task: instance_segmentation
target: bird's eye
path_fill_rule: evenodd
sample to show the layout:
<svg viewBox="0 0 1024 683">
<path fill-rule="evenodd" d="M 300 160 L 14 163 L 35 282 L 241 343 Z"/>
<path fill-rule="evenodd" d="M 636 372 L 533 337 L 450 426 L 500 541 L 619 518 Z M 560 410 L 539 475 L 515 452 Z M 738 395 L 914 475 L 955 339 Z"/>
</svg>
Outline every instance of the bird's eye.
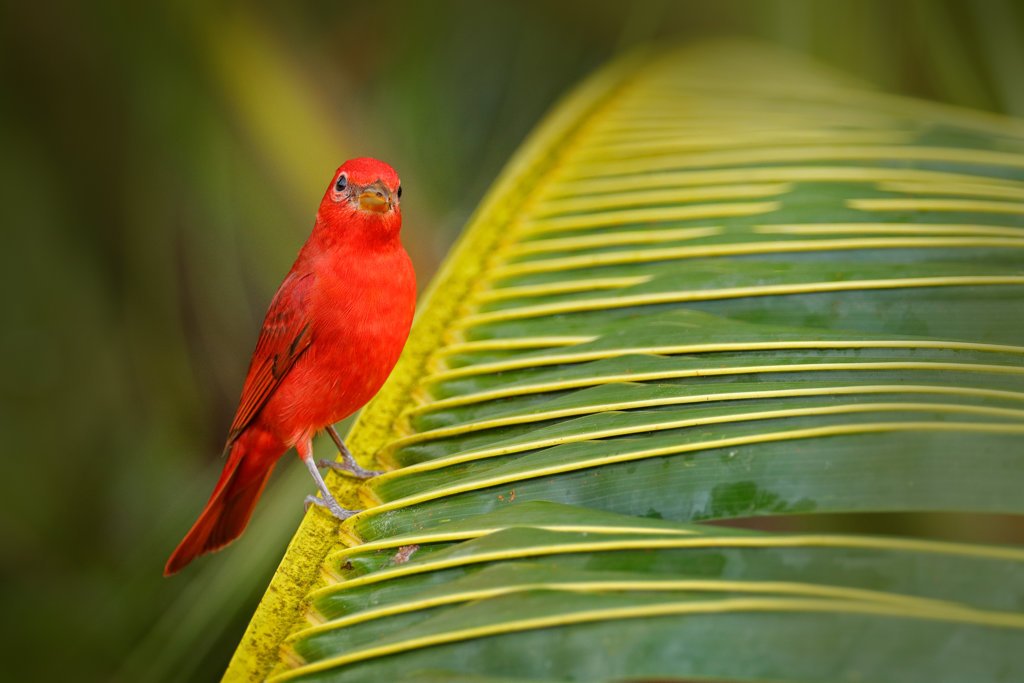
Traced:
<svg viewBox="0 0 1024 683">
<path fill-rule="evenodd" d="M 347 185 L 347 175 L 343 172 L 338 178 L 334 189 L 338 192 L 342 192 L 346 189 Z"/>
<path fill-rule="evenodd" d="M 402 187 L 400 184 L 397 190 L 397 197 L 400 199 L 402 196 Z"/>
</svg>

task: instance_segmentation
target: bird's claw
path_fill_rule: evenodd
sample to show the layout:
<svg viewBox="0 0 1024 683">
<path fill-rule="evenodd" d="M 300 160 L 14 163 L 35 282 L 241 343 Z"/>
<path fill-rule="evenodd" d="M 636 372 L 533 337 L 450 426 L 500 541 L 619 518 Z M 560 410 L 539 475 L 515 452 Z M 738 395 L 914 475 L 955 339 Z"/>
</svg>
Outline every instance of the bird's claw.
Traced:
<svg viewBox="0 0 1024 683">
<path fill-rule="evenodd" d="M 339 472 L 347 474 L 357 479 L 364 480 L 372 478 L 384 473 L 380 470 L 369 470 L 362 467 L 353 460 L 346 459 L 342 461 L 321 459 L 316 462 L 317 466 L 321 468 L 329 468 Z"/>
<path fill-rule="evenodd" d="M 307 512 L 312 504 L 326 509 L 335 517 L 340 521 L 344 521 L 358 512 L 357 510 L 348 510 L 340 506 L 335 500 L 331 499 L 326 500 L 314 495 L 307 495 L 304 500 L 304 508 Z"/>
<path fill-rule="evenodd" d="M 337 447 L 342 460 L 340 461 L 332 461 L 322 460 L 317 463 L 320 467 L 327 467 L 339 472 L 343 472 L 358 479 L 363 480 L 371 478 L 383 474 L 383 471 L 375 470 L 368 470 L 362 467 L 358 464 L 350 451 L 341 439 L 333 425 L 327 425 L 326 430 Z"/>
</svg>

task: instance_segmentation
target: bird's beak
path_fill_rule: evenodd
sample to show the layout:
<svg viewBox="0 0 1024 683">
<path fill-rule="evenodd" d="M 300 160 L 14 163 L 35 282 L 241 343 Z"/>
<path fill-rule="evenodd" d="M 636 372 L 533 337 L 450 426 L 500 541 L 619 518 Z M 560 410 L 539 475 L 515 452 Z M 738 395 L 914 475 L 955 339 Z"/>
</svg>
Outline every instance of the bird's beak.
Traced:
<svg viewBox="0 0 1024 683">
<path fill-rule="evenodd" d="M 362 210 L 371 212 L 382 213 L 389 211 L 392 207 L 393 203 L 391 194 L 388 188 L 379 180 L 364 187 L 357 196 L 359 207 Z"/>
</svg>

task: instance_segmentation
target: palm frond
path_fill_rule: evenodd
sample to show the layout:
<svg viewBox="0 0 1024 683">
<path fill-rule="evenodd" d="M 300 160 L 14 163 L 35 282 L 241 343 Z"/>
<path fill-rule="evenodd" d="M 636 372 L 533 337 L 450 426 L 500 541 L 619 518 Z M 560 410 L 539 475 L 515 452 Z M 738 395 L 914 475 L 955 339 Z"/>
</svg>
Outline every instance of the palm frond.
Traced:
<svg viewBox="0 0 1024 683">
<path fill-rule="evenodd" d="M 1024 549 L 921 538 L 730 528 L 706 522 L 811 513 L 888 512 L 1024 513 L 1024 183 L 1024 122 L 881 94 L 786 55 L 741 44 L 715 44 L 694 50 L 638 53 L 598 73 L 560 105 L 509 164 L 431 288 L 400 366 L 352 431 L 349 445 L 396 469 L 347 492 L 369 507 L 339 527 L 318 512 L 304 520 L 228 671 L 228 680 L 522 680 L 597 680 L 674 677 L 757 680 L 1012 680 L 1024 674 L 1018 652 L 1024 641 Z"/>
</svg>

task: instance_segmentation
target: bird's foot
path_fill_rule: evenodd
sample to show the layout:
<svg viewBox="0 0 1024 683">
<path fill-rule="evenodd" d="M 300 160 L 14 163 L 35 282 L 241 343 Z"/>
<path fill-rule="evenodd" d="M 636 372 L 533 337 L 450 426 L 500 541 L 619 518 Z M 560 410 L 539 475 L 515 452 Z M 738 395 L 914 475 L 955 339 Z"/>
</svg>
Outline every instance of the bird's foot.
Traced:
<svg viewBox="0 0 1024 683">
<path fill-rule="evenodd" d="M 312 504 L 326 509 L 336 518 L 342 522 L 358 512 L 357 510 L 349 510 L 342 507 L 332 498 L 325 499 L 314 495 L 306 495 L 304 502 L 304 506 L 307 511 Z"/>
<path fill-rule="evenodd" d="M 383 471 L 377 470 L 369 470 L 362 467 L 356 462 L 353 456 L 338 434 L 333 425 L 327 425 L 326 430 L 338 449 L 339 453 L 342 457 L 342 461 L 336 461 L 321 460 L 317 462 L 317 466 L 334 469 L 335 471 L 342 472 L 361 480 L 365 480 L 383 474 Z"/>
<path fill-rule="evenodd" d="M 341 461 L 321 459 L 316 462 L 319 468 L 329 468 L 341 473 L 346 474 L 360 480 L 366 480 L 383 474 L 382 470 L 368 470 L 359 465 L 349 453 L 342 453 L 344 459 Z"/>
</svg>

